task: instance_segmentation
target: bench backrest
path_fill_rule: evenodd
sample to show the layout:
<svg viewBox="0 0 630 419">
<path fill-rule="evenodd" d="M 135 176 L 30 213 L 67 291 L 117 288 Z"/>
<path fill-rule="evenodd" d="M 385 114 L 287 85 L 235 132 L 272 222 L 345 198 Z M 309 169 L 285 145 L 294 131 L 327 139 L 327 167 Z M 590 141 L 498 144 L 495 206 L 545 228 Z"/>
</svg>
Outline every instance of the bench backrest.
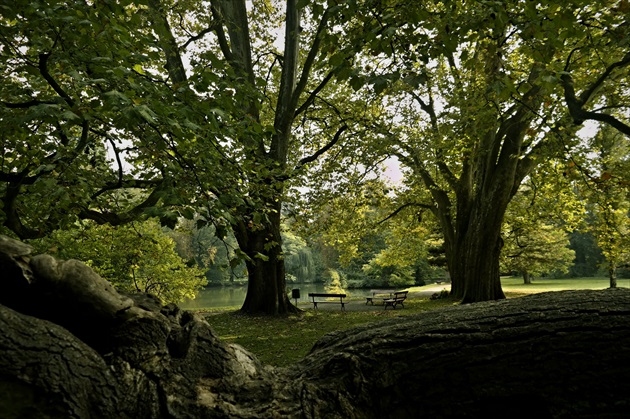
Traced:
<svg viewBox="0 0 630 419">
<path fill-rule="evenodd" d="M 346 294 L 326 293 L 308 293 L 309 297 L 336 297 L 345 298 L 346 296 Z"/>
<path fill-rule="evenodd" d="M 394 294 L 394 298 L 406 298 L 408 293 L 408 291 L 403 291 L 401 292 L 395 292 Z"/>
</svg>

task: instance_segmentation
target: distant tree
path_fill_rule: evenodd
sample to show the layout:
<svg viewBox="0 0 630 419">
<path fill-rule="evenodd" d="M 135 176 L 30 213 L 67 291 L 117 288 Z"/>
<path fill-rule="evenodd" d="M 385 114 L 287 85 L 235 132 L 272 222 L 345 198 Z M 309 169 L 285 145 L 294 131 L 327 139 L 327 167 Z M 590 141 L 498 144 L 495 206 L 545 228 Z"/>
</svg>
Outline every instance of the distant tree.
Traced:
<svg viewBox="0 0 630 419">
<path fill-rule="evenodd" d="M 325 286 L 326 292 L 331 293 L 346 293 L 345 289 L 346 285 L 346 281 L 342 273 L 337 270 L 333 269 L 329 269 L 325 274 Z"/>
<path fill-rule="evenodd" d="M 591 140 L 591 153 L 595 151 L 595 156 L 589 155 L 585 162 L 588 162 L 588 167 L 582 167 L 585 183 L 581 189 L 584 196 L 592 203 L 594 218 L 591 228 L 606 260 L 606 270 L 608 274 L 611 288 L 615 288 L 617 284 L 617 269 L 630 263 L 630 177 L 628 170 L 630 166 L 630 135 L 623 135 L 609 127 L 604 127 Z"/>
<path fill-rule="evenodd" d="M 581 225 L 584 212 L 584 205 L 573 192 L 571 183 L 560 180 L 556 172 L 564 167 L 556 162 L 534 171 L 515 195 L 508 206 L 502 231 L 503 247 L 501 254 L 501 272 L 518 272 L 522 274 L 526 284 L 531 283 L 532 277 L 548 273 L 567 273 L 575 257 L 575 253 L 570 247 L 568 230 L 574 230 L 577 225 Z"/>
<path fill-rule="evenodd" d="M 316 265 L 312 250 L 302 238 L 291 232 L 286 230 L 282 232 L 283 240 L 283 250 L 287 275 L 290 275 L 295 282 L 314 282 L 317 274 L 316 269 Z"/>
<path fill-rule="evenodd" d="M 174 239 L 177 245 L 176 249 L 179 255 L 203 269 L 210 284 L 228 284 L 237 281 L 246 281 L 247 275 L 245 264 L 242 259 L 236 256 L 237 242 L 233 235 L 225 231 L 225 237 L 221 238 L 214 225 L 206 225 L 198 226 L 195 220 L 179 219 L 175 230 L 169 230 L 168 235 Z"/>
<path fill-rule="evenodd" d="M 506 225 L 504 237 L 505 242 L 501 259 L 503 272 L 513 271 L 520 272 L 523 276 L 524 284 L 530 284 L 533 276 L 538 276 L 551 272 L 560 272 L 567 273 L 576 253 L 568 247 L 569 243 L 567 232 L 557 227 L 540 222 L 525 224 L 512 222 Z"/>
<path fill-rule="evenodd" d="M 597 275 L 601 266 L 605 264 L 605 259 L 592 232 L 585 228 L 583 231 L 575 230 L 570 235 L 570 247 L 575 253 L 575 260 L 573 265 L 569 270 L 570 277 L 592 277 Z"/>
<path fill-rule="evenodd" d="M 86 220 L 78 228 L 54 231 L 49 237 L 31 242 L 40 250 L 64 259 L 76 259 L 84 261 L 100 275 L 112 283 L 118 290 L 126 292 L 145 292 L 155 295 L 164 303 L 178 303 L 187 298 L 193 299 L 197 293 L 207 282 L 203 275 L 203 271 L 195 266 L 191 268 L 175 251 L 175 242 L 163 232 L 158 220 L 153 219 L 142 222 L 134 222 L 121 226 L 100 225 Z"/>
</svg>

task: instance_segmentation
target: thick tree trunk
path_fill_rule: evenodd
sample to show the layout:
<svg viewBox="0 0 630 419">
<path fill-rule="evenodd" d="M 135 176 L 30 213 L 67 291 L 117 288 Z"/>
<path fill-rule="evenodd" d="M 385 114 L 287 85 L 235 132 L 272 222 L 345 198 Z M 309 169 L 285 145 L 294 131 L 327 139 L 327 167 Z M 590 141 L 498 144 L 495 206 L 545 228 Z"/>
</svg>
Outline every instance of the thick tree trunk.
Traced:
<svg viewBox="0 0 630 419">
<path fill-rule="evenodd" d="M 532 284 L 532 279 L 530 273 L 526 271 L 524 271 L 523 274 L 524 284 Z"/>
<path fill-rule="evenodd" d="M 261 366 L 252 355 L 236 345 L 227 345 L 216 338 L 207 322 L 196 315 L 178 310 L 175 306 L 162 307 L 148 295 L 122 296 L 84 265 L 76 261 L 59 262 L 48 256 L 29 257 L 29 247 L 0 236 L 0 329 L 0 417 L 5 418 L 160 418 L 186 417 L 205 418 L 357 418 L 406 417 L 449 418 L 565 418 L 626 417 L 630 407 L 630 290 L 571 291 L 459 306 L 398 318 L 330 334 L 319 340 L 309 355 L 291 369 L 276 369 Z"/>
<path fill-rule="evenodd" d="M 241 309 L 244 313 L 251 314 L 277 315 L 298 312 L 297 308 L 291 304 L 286 291 L 286 282 L 284 261 L 282 249 L 282 239 L 280 231 L 280 204 L 276 204 L 277 210 L 269 214 L 269 221 L 257 224 L 253 223 L 241 226 L 234 231 L 241 250 L 245 252 L 249 258 L 246 262 L 248 274 L 248 286 L 246 298 Z"/>
<path fill-rule="evenodd" d="M 500 254 L 503 243 L 500 235 L 502 216 L 499 206 L 493 212 L 485 203 L 480 209 L 472 208 L 476 215 L 468 216 L 465 208 L 460 208 L 458 214 L 458 229 L 455 235 L 456 239 L 451 251 L 452 259 L 449 263 L 452 280 L 452 295 L 464 303 L 497 300 L 505 298 L 500 281 Z"/>
<path fill-rule="evenodd" d="M 459 306 L 416 316 L 406 317 L 329 335 L 319 341 L 312 352 L 300 365 L 300 378 L 319 386 L 318 398 L 336 401 L 317 413 L 322 417 L 334 416 L 334 410 L 352 406 L 355 417 L 499 418 L 533 418 L 624 417 L 630 407 L 629 389 L 630 365 L 621 359 L 630 357 L 628 317 L 630 290 L 586 291 L 551 293 L 516 299 Z M 603 314 L 611 309 L 610 322 Z"/>
</svg>

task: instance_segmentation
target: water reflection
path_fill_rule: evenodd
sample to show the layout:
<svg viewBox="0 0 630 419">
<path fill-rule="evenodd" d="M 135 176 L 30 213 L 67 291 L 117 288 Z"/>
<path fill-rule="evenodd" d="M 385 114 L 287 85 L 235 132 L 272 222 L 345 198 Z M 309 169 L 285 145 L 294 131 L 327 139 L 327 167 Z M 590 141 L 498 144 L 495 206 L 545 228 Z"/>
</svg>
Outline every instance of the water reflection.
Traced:
<svg viewBox="0 0 630 419">
<path fill-rule="evenodd" d="M 245 300 L 247 289 L 247 285 L 237 286 L 211 287 L 202 290 L 194 300 L 187 300 L 179 304 L 182 309 L 202 309 L 228 307 L 240 308 Z M 324 285 L 320 283 L 305 283 L 303 284 L 289 284 L 287 287 L 287 294 L 291 299 L 291 290 L 295 288 L 299 289 L 301 298 L 297 302 L 303 302 L 308 301 L 308 293 L 321 293 L 325 292 Z M 369 290 L 347 290 L 347 293 L 352 296 L 363 296 L 369 294 Z"/>
</svg>

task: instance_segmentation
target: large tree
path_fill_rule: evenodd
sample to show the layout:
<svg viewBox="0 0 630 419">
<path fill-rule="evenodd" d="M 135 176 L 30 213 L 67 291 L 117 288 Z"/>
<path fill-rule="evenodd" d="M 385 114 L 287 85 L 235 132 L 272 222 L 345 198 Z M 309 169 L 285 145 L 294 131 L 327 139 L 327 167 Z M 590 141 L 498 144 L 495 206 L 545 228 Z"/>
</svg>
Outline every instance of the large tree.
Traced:
<svg viewBox="0 0 630 419">
<path fill-rule="evenodd" d="M 569 118 L 564 96 L 571 98 L 567 75 L 571 72 L 571 84 L 587 86 L 582 104 L 600 103 L 599 113 L 609 112 L 612 107 L 602 102 L 602 97 L 614 98 L 616 108 L 628 104 L 627 91 L 616 87 L 627 82 L 627 47 L 628 27 L 619 9 L 626 3 L 582 1 L 569 2 L 530 2 L 508 1 L 489 4 L 485 2 L 447 2 L 401 3 L 381 13 L 385 40 L 375 39 L 371 45 L 373 56 L 365 61 L 364 72 L 379 70 L 370 78 L 379 90 L 390 89 L 385 114 L 391 123 L 382 130 L 390 132 L 389 151 L 412 173 L 407 179 L 408 189 L 417 191 L 415 199 L 400 203 L 405 206 L 425 206 L 441 225 L 454 295 L 466 302 L 504 298 L 499 277 L 499 258 L 503 243 L 501 229 L 508 204 L 523 182 L 536 166 L 563 152 L 577 140 L 575 122 L 582 122 L 584 118 Z M 621 111 L 615 121 L 628 117 Z M 612 117 L 601 117 L 609 123 Z"/>
<path fill-rule="evenodd" d="M 8 76 L 1 90 L 3 165 L 1 170 L 4 226 L 21 238 L 41 236 L 80 217 L 118 225 L 146 215 L 157 215 L 170 226 L 181 216 L 213 223 L 219 236 L 224 237 L 228 228 L 233 231 L 248 269 L 249 287 L 243 310 L 247 312 L 281 313 L 293 310 L 286 294 L 280 220 L 288 182 L 305 165 L 314 161 L 341 140 L 348 126 L 338 106 L 339 94 L 331 85 L 336 73 L 347 70 L 356 45 L 340 45 L 335 34 L 354 2 L 255 2 L 218 0 L 199 2 L 149 0 L 141 2 L 124 1 L 87 4 L 78 1 L 65 4 L 20 2 L 2 8 L 2 72 Z M 311 135 L 294 136 L 295 119 L 300 117 L 300 132 Z M 324 129 L 308 127 L 312 118 Z"/>
</svg>

